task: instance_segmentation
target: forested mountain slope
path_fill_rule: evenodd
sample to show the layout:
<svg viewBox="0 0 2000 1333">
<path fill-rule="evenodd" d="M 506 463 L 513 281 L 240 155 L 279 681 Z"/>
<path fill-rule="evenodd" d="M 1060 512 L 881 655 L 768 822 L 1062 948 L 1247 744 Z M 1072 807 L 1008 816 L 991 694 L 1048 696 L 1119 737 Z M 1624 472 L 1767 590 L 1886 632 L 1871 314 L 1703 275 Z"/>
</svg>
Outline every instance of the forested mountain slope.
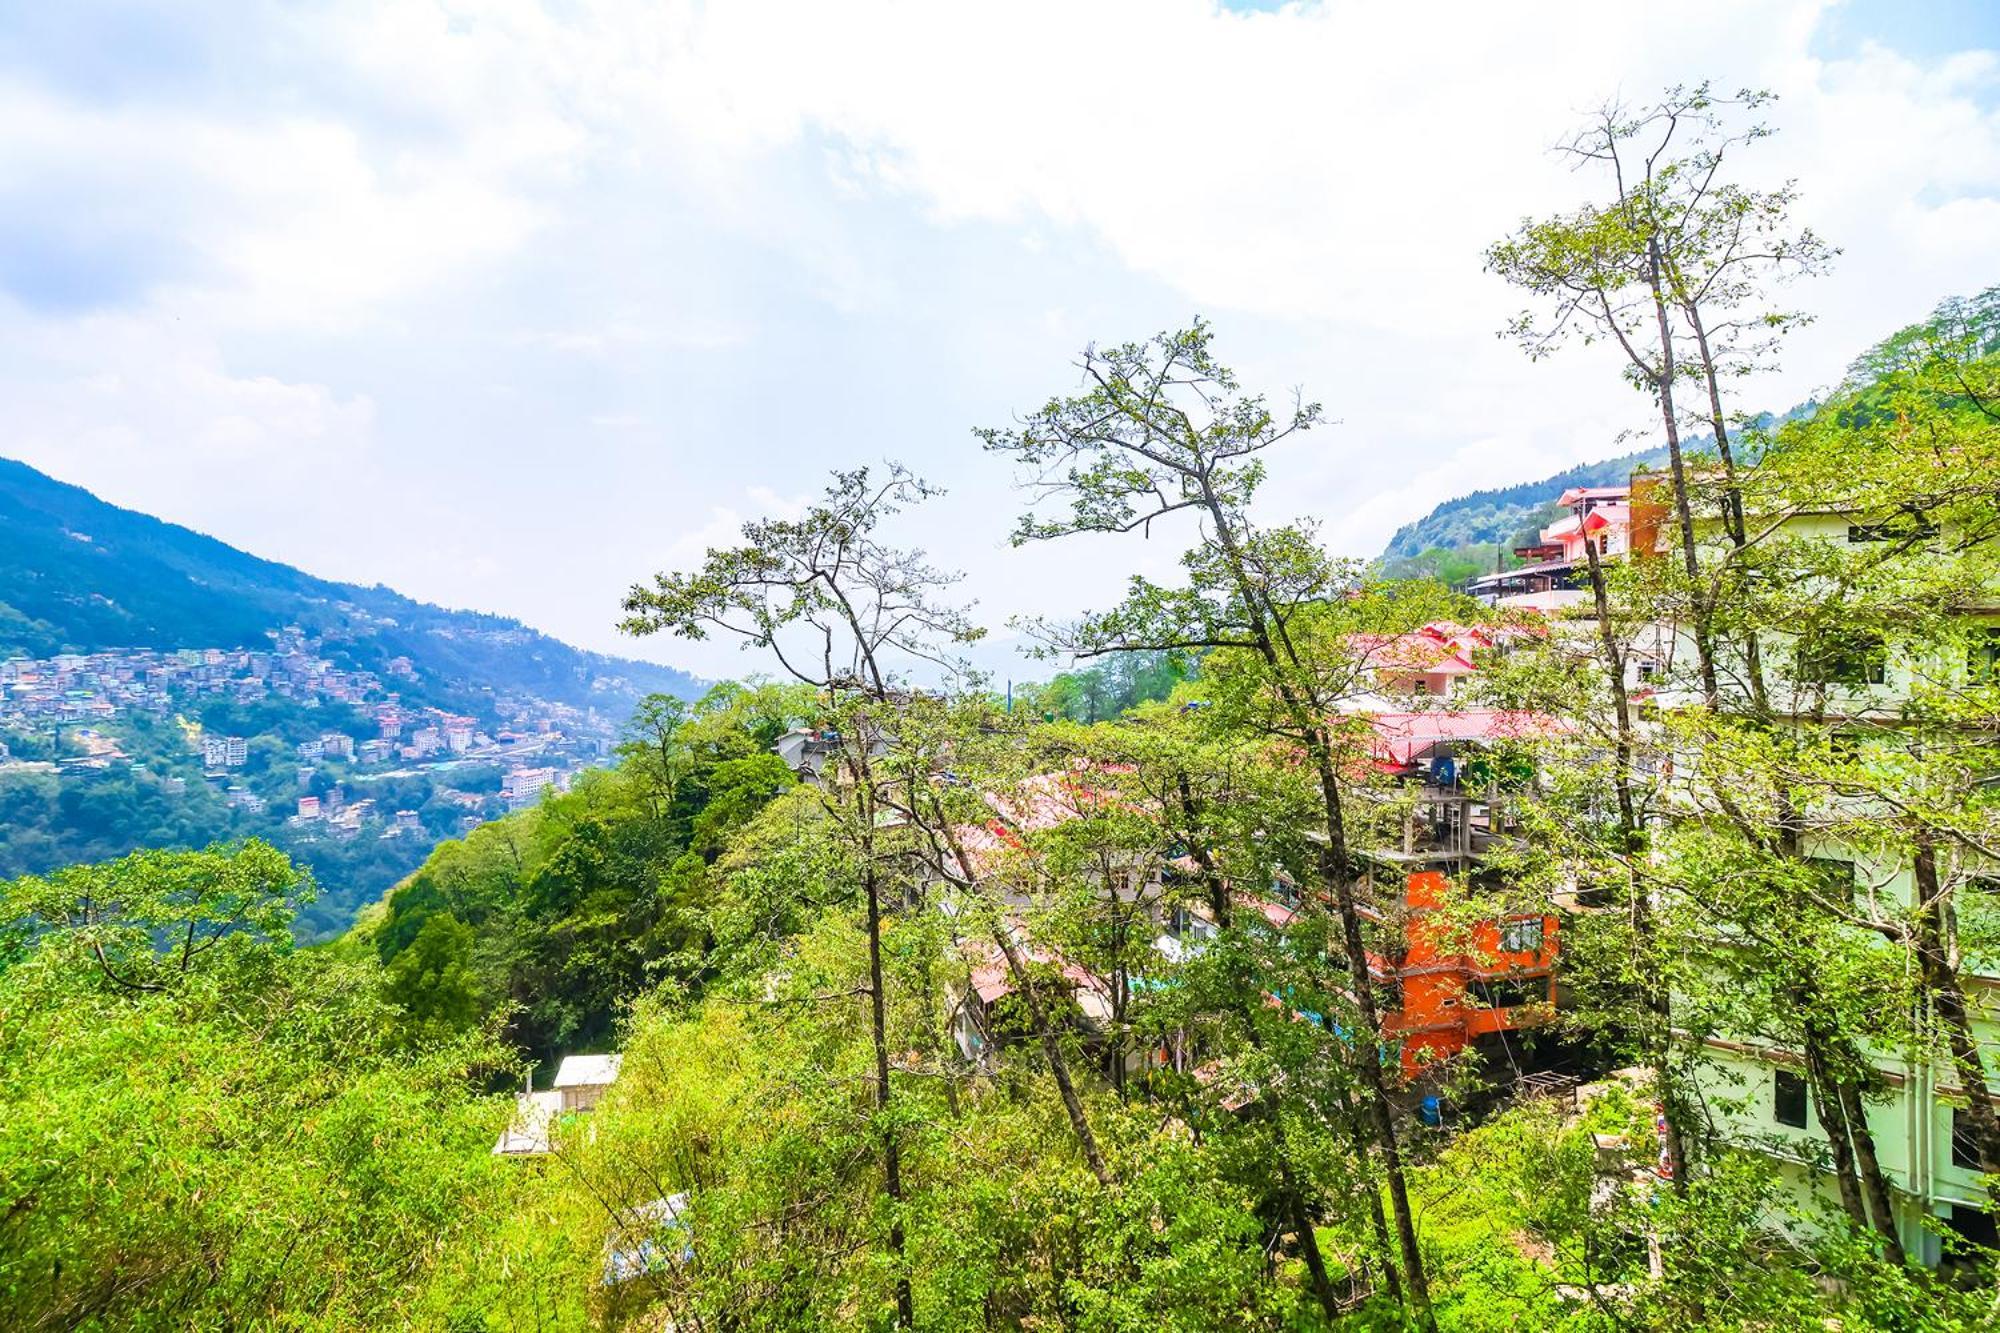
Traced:
<svg viewBox="0 0 2000 1333">
<path fill-rule="evenodd" d="M 1508 542 L 1532 523 L 1558 494 L 1569 487 L 1622 485 L 1636 468 L 1664 463 L 1666 456 L 1663 448 L 1632 453 L 1598 462 L 1578 465 L 1537 481 L 1525 482 L 1499 489 L 1480 490 L 1442 502 L 1426 515 L 1396 530 L 1382 554 L 1384 560 L 1413 557 L 1433 548 L 1456 548 L 1472 545 L 1496 545 Z"/>
<path fill-rule="evenodd" d="M 456 687 L 523 692 L 570 704 L 605 703 L 607 692 L 631 702 L 647 692 L 697 693 L 693 677 L 672 668 L 581 651 L 508 618 L 426 605 L 382 586 L 366 587 L 327 580 L 247 553 L 184 527 L 115 506 L 14 460 L 0 459 L 0 658 L 127 648 L 263 648 L 269 631 L 291 624 L 327 641 L 327 656 L 352 669 L 378 670 L 392 657 L 409 657 L 421 674 Z"/>
</svg>

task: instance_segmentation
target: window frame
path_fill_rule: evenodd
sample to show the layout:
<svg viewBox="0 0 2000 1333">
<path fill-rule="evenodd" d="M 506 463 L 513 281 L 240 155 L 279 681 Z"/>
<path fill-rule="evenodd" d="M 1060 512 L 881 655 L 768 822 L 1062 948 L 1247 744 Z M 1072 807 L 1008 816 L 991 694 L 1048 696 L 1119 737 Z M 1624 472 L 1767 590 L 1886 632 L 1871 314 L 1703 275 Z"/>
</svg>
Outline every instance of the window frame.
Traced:
<svg viewBox="0 0 2000 1333">
<path fill-rule="evenodd" d="M 1858 866 L 1851 857 L 1809 856 L 1802 859 L 1819 874 L 1822 884 L 1836 901 L 1851 903 L 1855 900 L 1858 880 Z"/>
<path fill-rule="evenodd" d="M 1541 917 L 1503 921 L 1498 926 L 1498 940 L 1499 952 L 1506 954 L 1531 954 L 1539 957 L 1545 945 L 1546 937 L 1546 923 Z M 1519 938 L 1525 932 L 1532 932 L 1533 943 L 1529 945 L 1509 944 L 1510 938 Z"/>
<path fill-rule="evenodd" d="M 1865 688 L 1887 684 L 1890 652 L 1884 635 L 1871 631 L 1857 631 L 1826 641 L 1800 643 L 1795 662 L 1802 680 L 1821 687 Z"/>
<path fill-rule="evenodd" d="M 1810 1091 L 1804 1075 L 1786 1067 L 1776 1067 L 1773 1072 L 1772 1121 L 1781 1126 L 1797 1129 L 1807 1129 L 1810 1116 Z M 1796 1119 L 1788 1117 L 1788 1111 L 1795 1115 Z"/>
<path fill-rule="evenodd" d="M 1979 1167 L 1976 1139 L 1967 1120 L 1968 1107 L 1953 1105 L 1951 1111 L 1950 1128 L 1947 1136 L 1952 1167 L 1960 1169 L 1977 1171 Z"/>
<path fill-rule="evenodd" d="M 1847 543 L 1853 545 L 1912 539 L 1923 542 L 1935 541 L 1942 533 L 1936 521 L 1926 516 L 1902 513 L 1875 523 L 1849 523 L 1847 531 Z"/>
</svg>

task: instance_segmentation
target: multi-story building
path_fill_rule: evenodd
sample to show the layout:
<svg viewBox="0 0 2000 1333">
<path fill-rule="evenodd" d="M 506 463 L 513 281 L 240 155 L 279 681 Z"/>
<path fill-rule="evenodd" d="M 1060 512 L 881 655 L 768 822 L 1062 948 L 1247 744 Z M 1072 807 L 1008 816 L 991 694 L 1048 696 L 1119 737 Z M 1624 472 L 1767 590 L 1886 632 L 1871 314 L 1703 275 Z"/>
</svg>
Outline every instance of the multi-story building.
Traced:
<svg viewBox="0 0 2000 1333">
<path fill-rule="evenodd" d="M 1944 1251 L 1937 1227 L 1992 1246 L 2000 1238 L 1964 1122 L 1965 1099 L 1982 1094 L 2000 1104 L 2000 958 L 1963 956 L 1960 977 L 1988 1087 L 1968 1090 L 1939 1035 L 1934 1045 L 1919 1038 L 1896 1050 L 1862 1049 L 1861 1054 L 1874 1068 L 1876 1086 L 1863 1102 L 1866 1127 L 1890 1191 L 1898 1236 L 1910 1256 L 1935 1264 Z M 1959 613 L 1975 644 L 1971 659 L 1956 645 L 1940 652 L 1918 642 L 1893 645 L 1864 630 L 1830 654 L 1812 654 L 1787 631 L 1770 630 L 1759 638 L 1772 671 L 1766 694 L 1780 724 L 1814 728 L 1834 745 L 1889 754 L 1911 748 L 1905 707 L 1914 692 L 1991 670 L 1999 657 L 1977 645 L 2000 646 L 2000 588 L 1963 603 Z M 1802 1051 L 1782 1032 L 1751 1030 L 1705 1036 L 1700 1085 L 1723 1134 L 1735 1143 L 1769 1153 L 1798 1197 L 1837 1200 L 1818 1103 L 1807 1089 Z M 1811 827 L 1834 829 L 1845 822 L 1828 809 L 1806 808 L 1802 854 L 1835 894 L 1873 902 L 1881 914 L 1908 914 L 1919 901 L 1913 863 L 1841 844 L 1837 832 L 1814 834 Z M 1750 516 L 1769 541 L 1805 541 L 1875 552 L 1888 540 L 1914 539 L 1909 559 L 1922 561 L 1939 533 L 1903 517 L 1828 510 Z M 2000 915 L 2000 867 L 1978 855 L 1951 848 L 1939 858 L 1940 887 L 1952 893 L 1960 920 L 1978 936 Z M 1633 549 L 1667 551 L 1673 528 L 1641 487 Z M 1910 1034 L 1942 1034 L 1942 1025 L 1922 987 L 1915 987 L 1910 1011 L 1893 1025 Z M 1716 524 L 1697 523 L 1697 536 L 1705 546 L 1722 540 Z M 1878 937 L 1854 927 L 1857 948 L 1887 947 Z M 1867 796 L 1857 796 L 1849 815 L 1866 813 Z M 1692 660 L 1693 646 L 1682 641 L 1676 651 Z"/>
<path fill-rule="evenodd" d="M 1515 568 L 1473 579 L 1465 590 L 1494 606 L 1549 612 L 1576 606 L 1590 600 L 1587 570 L 1590 546 L 1603 558 L 1620 558 L 1629 547 L 1631 523 L 1630 487 L 1571 488 L 1556 501 L 1572 512 L 1542 530 L 1537 544 L 1516 548 L 1513 554 L 1525 562 Z"/>
<path fill-rule="evenodd" d="M 248 739 L 243 737 L 216 735 L 204 735 L 202 739 L 203 764 L 206 769 L 219 770 L 241 766 L 247 762 L 248 750 Z"/>
<path fill-rule="evenodd" d="M 1898 1237 L 1911 1256 L 1936 1263 L 1942 1251 L 1937 1226 L 1992 1244 L 1997 1232 L 1963 1120 L 1967 1090 L 1947 1052 L 1916 1042 L 1897 1050 L 1863 1050 L 1878 1084 L 1864 1103 L 1865 1122 L 1892 1196 Z M 1704 1035 L 1696 1084 L 1710 1121 L 1725 1140 L 1771 1157 L 1798 1202 L 1838 1203 L 1817 1104 L 1808 1089 L 1802 1051 L 1776 1026 Z M 1903 705 L 1913 686 L 2000 667 L 2000 595 L 1964 607 L 1964 614 L 1989 637 L 1976 636 L 1972 662 L 1897 650 L 1867 636 L 1821 665 L 1826 679 L 1802 683 L 1790 633 L 1772 630 L 1759 637 L 1767 662 L 1792 663 L 1793 671 L 1775 673 L 1766 694 L 1781 724 L 1812 726 L 1850 744 L 1896 745 Z M 1545 544 L 1520 551 L 1528 566 L 1474 580 L 1467 589 L 1498 606 L 1543 610 L 1555 616 L 1589 616 L 1588 541 L 1603 560 L 1665 557 L 1674 550 L 1674 530 L 1656 478 L 1639 478 L 1635 487 L 1573 490 L 1559 498 L 1571 514 L 1541 532 Z M 1652 710 L 1692 705 L 1693 645 L 1685 626 L 1660 625 L 1628 631 L 1626 682 Z M 1916 901 L 1913 867 L 1807 834 L 1801 852 L 1838 892 L 1865 890 L 1875 903 L 1906 912 Z M 1755 525 L 1766 541 L 1803 540 L 1851 547 L 1922 534 L 1874 515 L 1829 510 L 1765 515 Z M 2000 1102 L 2000 959 L 1966 958 L 1962 978 L 1989 1087 L 1980 1091 Z M 1964 914 L 2000 916 L 2000 868 L 1963 856 L 1944 869 Z M 1921 995 L 1900 1026 L 1912 1034 L 1939 1030 Z M 1718 522 L 1697 520 L 1697 540 L 1707 549 L 1722 541 Z M 1666 755 L 1660 773 L 1690 767 L 1691 756 Z M 1412 908 L 1427 891 L 1411 873 Z"/>
<path fill-rule="evenodd" d="M 1508 743 L 1535 735 L 1548 725 L 1534 715 L 1485 709 L 1433 710 L 1373 715 L 1375 761 L 1403 784 L 1397 798 L 1407 802 L 1400 843 L 1368 848 L 1370 915 L 1393 927 L 1384 936 L 1394 944 L 1370 954 L 1370 972 L 1387 993 L 1384 1033 L 1398 1041 L 1405 1078 L 1420 1079 L 1434 1063 L 1475 1048 L 1491 1072 L 1525 1072 L 1530 1062 L 1508 1034 L 1546 1025 L 1556 1016 L 1559 920 L 1556 914 L 1507 903 L 1506 886 L 1481 865 L 1489 850 L 1517 835 L 1507 804 L 1508 790 L 1527 778 L 1499 753 Z"/>
<path fill-rule="evenodd" d="M 555 769 L 548 767 L 519 768 L 504 774 L 501 795 L 511 809 L 520 809 L 535 803 L 542 791 L 556 781 Z"/>
</svg>

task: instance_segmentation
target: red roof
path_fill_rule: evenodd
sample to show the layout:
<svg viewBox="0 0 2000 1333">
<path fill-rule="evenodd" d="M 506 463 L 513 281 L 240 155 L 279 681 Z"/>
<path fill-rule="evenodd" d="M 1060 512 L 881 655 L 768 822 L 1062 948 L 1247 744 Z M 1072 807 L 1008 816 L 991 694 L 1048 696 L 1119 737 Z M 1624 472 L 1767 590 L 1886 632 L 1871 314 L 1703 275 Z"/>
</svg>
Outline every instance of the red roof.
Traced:
<svg viewBox="0 0 2000 1333">
<path fill-rule="evenodd" d="M 1602 501 L 1624 499 L 1630 495 L 1631 487 L 1627 485 L 1608 487 L 1574 487 L 1567 490 L 1558 498 L 1557 503 L 1566 506 L 1572 506 L 1592 500 Z"/>
<path fill-rule="evenodd" d="M 1011 970 L 1003 956 L 996 956 L 990 961 L 974 969 L 971 974 L 972 987 L 983 1003 L 990 1005 L 1015 989 Z M 1027 960 L 1031 965 L 1059 963 L 1061 975 L 1077 988 L 1104 992 L 1108 988 L 1103 980 L 1079 965 L 1037 948 L 1028 952 Z"/>
<path fill-rule="evenodd" d="M 1550 720 L 1540 715 L 1518 710 L 1427 710 L 1412 712 L 1374 714 L 1369 718 L 1375 732 L 1374 749 L 1376 757 L 1398 767 L 1408 767 L 1421 752 L 1445 741 L 1489 741 L 1541 734 L 1550 729 Z"/>
<path fill-rule="evenodd" d="M 1469 632 L 1448 633 L 1457 627 L 1426 626 L 1418 631 L 1396 635 L 1359 634 L 1350 636 L 1349 642 L 1360 654 L 1365 665 L 1380 670 L 1418 674 L 1462 675 L 1472 673 L 1477 669 L 1468 654 L 1471 647 L 1486 645 L 1483 637 L 1475 639 Z"/>
<path fill-rule="evenodd" d="M 1232 900 L 1239 906 L 1257 910 L 1275 928 L 1282 930 L 1288 928 L 1296 918 L 1296 912 L 1282 905 L 1250 894 L 1238 892 L 1232 895 Z"/>
</svg>

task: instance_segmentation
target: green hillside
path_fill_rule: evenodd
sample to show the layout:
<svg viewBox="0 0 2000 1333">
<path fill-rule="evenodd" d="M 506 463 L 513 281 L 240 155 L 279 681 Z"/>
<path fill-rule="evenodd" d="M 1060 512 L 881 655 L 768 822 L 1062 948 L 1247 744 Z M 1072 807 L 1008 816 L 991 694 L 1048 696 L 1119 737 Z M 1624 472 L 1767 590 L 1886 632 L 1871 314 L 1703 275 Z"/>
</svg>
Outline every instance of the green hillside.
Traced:
<svg viewBox="0 0 2000 1333">
<path fill-rule="evenodd" d="M 1439 504 L 1429 514 L 1397 530 L 1382 554 L 1384 560 L 1409 559 L 1434 548 L 1456 549 L 1471 546 L 1498 546 L 1510 541 L 1542 517 L 1557 495 L 1569 487 L 1618 485 L 1627 481 L 1636 468 L 1661 464 L 1666 456 L 1664 449 L 1637 452 L 1598 462 L 1579 465 L 1539 480 L 1503 488 L 1476 491 Z"/>
<path fill-rule="evenodd" d="M 1592 463 L 1580 464 L 1547 477 L 1502 488 L 1476 491 L 1441 503 L 1422 518 L 1403 526 L 1392 536 L 1380 557 L 1390 572 L 1401 576 L 1438 572 L 1438 567 L 1464 566 L 1466 574 L 1492 570 L 1497 559 L 1512 559 L 1500 553 L 1531 540 L 1541 528 L 1561 515 L 1553 502 L 1566 488 L 1624 485 L 1636 470 L 1665 467 L 1668 455 L 1664 445 Z M 1746 461 L 1754 459 L 1763 432 L 1811 414 L 1818 405 L 1808 400 L 1779 416 L 1763 412 L 1751 419 L 1736 441 L 1736 451 Z M 1682 437 L 1683 448 L 1691 457 L 1711 450 L 1713 437 L 1707 433 Z"/>
<path fill-rule="evenodd" d="M 691 696 L 700 688 L 692 676 L 672 668 L 577 650 L 508 618 L 422 604 L 389 589 L 333 582 L 254 556 L 190 529 L 115 506 L 16 461 L 0 459 L 0 658 L 125 648 L 263 648 L 267 631 L 292 624 L 327 640 L 327 655 L 345 668 L 378 670 L 390 659 L 406 655 L 422 674 L 456 691 L 518 691 L 566 704 L 628 704 L 649 691 Z"/>
</svg>

